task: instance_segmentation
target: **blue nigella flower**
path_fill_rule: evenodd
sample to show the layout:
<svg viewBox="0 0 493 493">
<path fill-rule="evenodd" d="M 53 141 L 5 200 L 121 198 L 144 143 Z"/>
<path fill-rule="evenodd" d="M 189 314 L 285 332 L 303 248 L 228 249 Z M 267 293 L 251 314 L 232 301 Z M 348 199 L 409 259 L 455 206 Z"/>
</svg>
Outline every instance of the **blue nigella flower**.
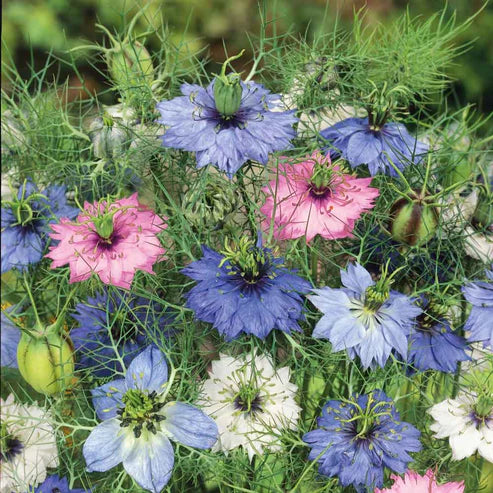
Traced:
<svg viewBox="0 0 493 493">
<path fill-rule="evenodd" d="M 430 369 L 451 373 L 456 371 L 458 362 L 469 360 L 469 356 L 465 352 L 468 347 L 467 341 L 462 337 L 454 332 L 449 322 L 445 317 L 447 307 L 431 303 L 424 299 L 422 305 L 425 311 L 417 318 L 417 323 L 414 330 L 409 337 L 410 346 L 408 362 L 416 369 L 422 371 Z"/>
<path fill-rule="evenodd" d="M 159 341 L 163 334 L 167 337 L 171 334 L 166 328 L 173 320 L 172 315 L 162 309 L 160 304 L 124 291 L 115 289 L 106 289 L 92 297 L 88 298 L 86 302 L 78 303 L 75 308 L 77 312 L 71 315 L 80 325 L 72 329 L 70 334 L 78 357 L 78 367 L 83 368 L 89 368 L 98 377 L 110 376 L 116 372 L 123 371 L 121 363 L 115 352 L 115 348 L 125 364 L 129 363 L 141 350 L 154 343 Z"/>
<path fill-rule="evenodd" d="M 217 78 L 206 88 L 186 83 L 181 86 L 182 96 L 158 103 L 157 108 L 162 115 L 158 122 L 168 127 L 162 139 L 163 146 L 195 152 L 198 169 L 211 164 L 223 171 L 231 178 L 247 159 L 264 164 L 268 161 L 269 153 L 287 149 L 291 147 L 290 141 L 295 137 L 296 133 L 292 126 L 297 120 L 293 111 L 272 111 L 278 107 L 280 99 L 278 95 L 272 94 L 261 85 L 253 82 L 238 82 L 241 86 L 241 102 L 234 114 L 224 116 L 217 108 L 214 88 Z"/>
<path fill-rule="evenodd" d="M 48 242 L 49 224 L 55 222 L 62 217 L 74 218 L 78 214 L 79 210 L 68 205 L 65 195 L 66 187 L 62 185 L 51 185 L 41 192 L 31 181 L 26 181 L 20 188 L 16 198 L 11 201 L 3 202 L 1 210 L 1 272 L 3 273 L 13 268 L 25 270 L 28 265 L 40 262 Z"/>
<path fill-rule="evenodd" d="M 168 368 L 163 355 L 156 347 L 149 347 L 131 361 L 124 378 L 114 380 L 91 391 L 97 416 L 103 421 L 92 430 L 83 447 L 83 454 L 89 471 L 106 472 L 122 462 L 125 470 L 141 487 L 155 493 L 159 493 L 168 482 L 171 476 L 174 463 L 174 452 L 169 438 L 190 447 L 205 449 L 212 447 L 217 440 L 218 430 L 215 421 L 195 407 L 181 402 L 166 402 L 166 397 L 172 382 L 168 380 Z"/>
<path fill-rule="evenodd" d="M 0 358 L 1 366 L 13 368 L 18 368 L 17 359 L 17 347 L 21 336 L 21 332 L 18 326 L 5 314 L 2 308 L 1 316 L 0 333 L 1 331 L 0 340 L 0 349 L 1 347 Z M 10 314 L 14 313 L 16 306 L 5 309 Z"/>
<path fill-rule="evenodd" d="M 312 337 L 328 339 L 331 343 L 333 351 L 347 350 L 349 356 L 353 359 L 358 355 L 364 367 L 384 366 L 392 350 L 397 351 L 405 360 L 407 356 L 408 344 L 407 336 L 415 324 L 415 318 L 423 311 L 410 299 L 401 293 L 389 290 L 389 281 L 383 276 L 376 284 L 366 269 L 357 263 L 348 265 L 347 271 L 341 270 L 341 281 L 345 287 L 337 289 L 326 287 L 314 290 L 314 295 L 307 296 L 314 305 L 324 314 L 315 327 Z"/>
<path fill-rule="evenodd" d="M 184 268 L 182 272 L 199 283 L 186 294 L 186 306 L 195 311 L 195 316 L 200 320 L 211 323 L 229 341 L 238 337 L 241 333 L 252 334 L 263 339 L 275 328 L 285 332 L 301 331 L 297 321 L 303 318 L 302 298 L 299 293 L 306 294 L 310 289 L 310 284 L 283 266 L 283 258 L 276 258 L 270 249 L 262 247 L 260 238 L 256 245 L 244 236 L 235 249 L 228 249 L 222 254 L 203 246 L 203 257 Z"/>
<path fill-rule="evenodd" d="M 328 401 L 317 421 L 319 428 L 304 434 L 303 439 L 311 448 L 309 460 L 318 460 L 320 473 L 330 477 L 337 476 L 342 486 L 353 485 L 358 492 L 370 491 L 383 485 L 383 474 L 385 466 L 400 475 L 406 471 L 408 463 L 413 460 L 408 453 L 418 451 L 422 448 L 419 440 L 420 432 L 408 422 L 402 422 L 391 400 L 383 391 L 375 390 L 370 395 L 353 396 L 351 400 L 343 402 L 335 400 Z"/>
<path fill-rule="evenodd" d="M 472 309 L 464 327 L 465 330 L 471 332 L 467 339 L 472 342 L 483 342 L 484 346 L 488 346 L 493 348 L 493 268 L 485 273 L 489 281 L 476 281 L 462 288 L 462 291 L 467 301 L 473 305 Z"/>
<path fill-rule="evenodd" d="M 69 488 L 69 484 L 66 477 L 62 478 L 57 475 L 53 475 L 47 477 L 45 481 L 37 487 L 34 491 L 34 493 L 87 493 L 91 490 L 80 489 L 80 488 L 73 489 Z"/>
<path fill-rule="evenodd" d="M 379 127 L 370 125 L 368 118 L 347 118 L 326 129 L 322 130 L 319 134 L 330 144 L 325 150 L 330 153 L 331 158 L 343 157 L 353 168 L 367 163 L 371 176 L 381 172 L 393 176 L 397 176 L 396 171 L 389 162 L 389 158 L 401 172 L 409 163 L 419 164 L 428 150 L 428 146 L 409 134 L 404 125 L 397 123 L 386 123 Z"/>
</svg>

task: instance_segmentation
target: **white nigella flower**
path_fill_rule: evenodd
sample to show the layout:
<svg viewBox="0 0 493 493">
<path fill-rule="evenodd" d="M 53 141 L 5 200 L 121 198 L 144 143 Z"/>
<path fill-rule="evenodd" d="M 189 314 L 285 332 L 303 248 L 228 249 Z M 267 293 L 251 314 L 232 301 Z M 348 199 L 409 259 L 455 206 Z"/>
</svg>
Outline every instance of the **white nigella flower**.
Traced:
<svg viewBox="0 0 493 493">
<path fill-rule="evenodd" d="M 460 460 L 470 456 L 477 451 L 489 462 L 493 462 L 493 403 L 487 397 L 479 398 L 473 393 L 460 392 L 455 399 L 447 399 L 431 407 L 428 411 L 436 421 L 429 428 L 435 432 L 435 438 L 449 438 L 449 443 L 452 450 L 453 459 Z"/>
<path fill-rule="evenodd" d="M 35 405 L 23 405 L 15 402 L 12 393 L 5 401 L 0 398 L 0 428 L 1 432 L 0 473 L 0 493 L 24 492 L 46 479 L 46 468 L 59 466 L 58 455 L 54 430 L 50 420 L 49 414 L 46 410 Z"/>
<path fill-rule="evenodd" d="M 270 358 L 263 355 L 250 355 L 237 359 L 221 354 L 219 360 L 213 361 L 209 379 L 204 382 L 198 403 L 206 413 L 215 419 L 219 430 L 219 439 L 213 450 L 227 452 L 242 445 L 251 460 L 255 454 L 262 454 L 264 448 L 274 451 L 281 449 L 279 437 L 283 429 L 296 430 L 301 409 L 295 402 L 297 386 L 290 382 L 290 370 L 288 366 L 276 370 Z"/>
</svg>

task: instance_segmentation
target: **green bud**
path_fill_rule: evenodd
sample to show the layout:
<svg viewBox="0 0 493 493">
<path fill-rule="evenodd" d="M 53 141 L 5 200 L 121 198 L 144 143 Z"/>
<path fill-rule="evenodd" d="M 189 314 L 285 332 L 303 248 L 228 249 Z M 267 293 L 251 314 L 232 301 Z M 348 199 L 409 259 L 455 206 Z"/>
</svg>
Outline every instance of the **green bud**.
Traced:
<svg viewBox="0 0 493 493">
<path fill-rule="evenodd" d="M 52 395 L 61 391 L 69 385 L 74 371 L 74 363 L 73 346 L 68 336 L 62 335 L 56 330 L 50 330 L 49 326 L 44 332 L 23 333 L 19 342 L 17 350 L 17 358 L 19 371 L 27 383 L 38 392 L 47 395 Z"/>
<path fill-rule="evenodd" d="M 110 74 L 114 82 L 120 86 L 129 87 L 142 85 L 143 82 L 150 86 L 154 79 L 154 69 L 152 59 L 146 48 L 138 41 L 125 42 L 109 51 L 107 61 Z"/>
<path fill-rule="evenodd" d="M 423 244 L 433 237 L 437 228 L 438 220 L 438 212 L 435 206 L 428 204 L 425 198 L 417 196 L 411 202 L 405 198 L 401 198 L 395 202 L 391 209 L 391 215 L 392 219 L 391 230 L 392 238 L 396 240 L 412 246 Z"/>
<path fill-rule="evenodd" d="M 484 418 L 490 416 L 493 410 L 493 396 L 486 396 L 484 395 L 479 397 L 478 401 L 475 406 L 475 410 L 478 417 L 482 417 Z"/>
<path fill-rule="evenodd" d="M 109 239 L 112 234 L 114 229 L 113 222 L 113 214 L 106 214 L 97 221 L 95 221 L 96 230 L 100 237 L 105 239 Z"/>
<path fill-rule="evenodd" d="M 229 74 L 226 78 L 221 78 L 217 77 L 214 84 L 214 96 L 216 108 L 221 115 L 227 119 L 232 117 L 237 111 L 241 105 L 242 89 L 239 77 L 235 74 Z"/>
</svg>

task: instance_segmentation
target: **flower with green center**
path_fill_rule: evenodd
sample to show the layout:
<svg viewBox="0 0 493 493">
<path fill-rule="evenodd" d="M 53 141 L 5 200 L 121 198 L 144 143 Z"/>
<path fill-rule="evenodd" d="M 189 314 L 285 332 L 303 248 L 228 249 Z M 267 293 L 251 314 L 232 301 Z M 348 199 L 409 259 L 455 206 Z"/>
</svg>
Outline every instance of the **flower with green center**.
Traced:
<svg viewBox="0 0 493 493">
<path fill-rule="evenodd" d="M 314 294 L 308 296 L 309 300 L 324 314 L 315 327 L 312 337 L 327 339 L 331 342 L 333 351 L 347 350 L 349 356 L 353 359 L 358 355 L 365 369 L 377 365 L 384 367 L 393 349 L 400 354 L 403 359 L 407 358 L 408 344 L 407 337 L 415 325 L 417 317 L 422 311 L 409 297 L 390 289 L 391 278 L 386 276 L 385 272 L 377 282 L 373 281 L 368 271 L 357 263 L 348 265 L 347 271 L 341 271 L 341 280 L 344 287 L 337 289 L 326 287 L 314 290 Z"/>
<path fill-rule="evenodd" d="M 88 471 L 107 471 L 122 462 L 125 470 L 141 487 L 154 493 L 159 493 L 170 479 L 174 463 L 174 453 L 169 438 L 190 447 L 205 449 L 212 447 L 216 441 L 218 432 L 216 423 L 200 410 L 191 405 L 176 401 L 168 402 L 166 398 L 172 383 L 173 374 L 168 382 L 168 369 L 163 355 L 156 347 L 149 347 L 133 359 L 128 368 L 124 379 L 117 379 L 91 391 L 97 415 L 103 422 L 93 429 L 83 447 L 83 451 Z"/>
<path fill-rule="evenodd" d="M 219 360 L 213 361 L 208 380 L 203 384 L 198 402 L 206 413 L 215 419 L 219 430 L 219 439 L 213 449 L 226 453 L 241 446 L 251 461 L 255 454 L 262 455 L 265 449 L 272 451 L 281 450 L 280 436 L 284 430 L 296 430 L 301 409 L 295 401 L 297 386 L 290 382 L 290 371 L 289 367 L 275 369 L 272 360 L 266 355 L 251 355 L 235 358 L 221 354 Z"/>
</svg>

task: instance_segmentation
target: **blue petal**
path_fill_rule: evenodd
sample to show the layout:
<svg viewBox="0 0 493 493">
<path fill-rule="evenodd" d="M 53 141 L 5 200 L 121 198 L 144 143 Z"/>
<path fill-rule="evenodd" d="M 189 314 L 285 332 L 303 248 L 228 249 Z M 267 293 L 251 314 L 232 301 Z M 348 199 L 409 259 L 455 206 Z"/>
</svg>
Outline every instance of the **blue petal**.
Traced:
<svg viewBox="0 0 493 493">
<path fill-rule="evenodd" d="M 370 131 L 366 132 L 358 132 L 350 137 L 345 154 L 347 159 L 352 166 L 356 166 L 370 162 L 377 158 L 382 151 L 382 142 L 378 135 L 375 135 L 375 132 Z"/>
<path fill-rule="evenodd" d="M 358 263 L 353 264 L 349 263 L 346 270 L 341 270 L 340 274 L 341 276 L 341 281 L 344 286 L 361 295 L 365 292 L 368 287 L 374 284 L 370 274 L 365 268 Z"/>
<path fill-rule="evenodd" d="M 215 421 L 199 409 L 191 405 L 179 402 L 170 402 L 163 408 L 162 413 L 167 419 L 161 424 L 171 436 L 172 439 L 187 446 L 203 449 L 211 448 L 216 443 L 218 435 L 218 429 Z"/>
<path fill-rule="evenodd" d="M 141 390 L 155 391 L 159 394 L 163 392 L 168 378 L 168 368 L 163 353 L 153 346 L 150 346 L 133 359 L 128 369 L 125 377 L 128 388 L 137 388 Z"/>
<path fill-rule="evenodd" d="M 87 466 L 87 472 L 93 471 L 104 472 L 114 467 L 124 460 L 130 453 L 135 443 L 135 439 L 132 431 L 128 429 L 124 429 L 120 427 L 120 421 L 116 419 L 111 419 L 102 422 L 92 430 L 83 447 L 83 453 Z"/>
<path fill-rule="evenodd" d="M 174 452 L 171 444 L 167 437 L 162 433 L 154 435 L 150 434 L 147 440 L 137 440 L 133 449 L 123 462 L 124 469 L 140 486 L 154 493 L 160 493 L 164 486 L 168 483 L 171 476 L 174 464 Z"/>
<path fill-rule="evenodd" d="M 118 379 L 91 390 L 93 404 L 99 419 L 106 420 L 115 417 L 117 409 L 123 407 L 122 398 L 127 389 L 127 385 L 125 379 Z"/>
</svg>

